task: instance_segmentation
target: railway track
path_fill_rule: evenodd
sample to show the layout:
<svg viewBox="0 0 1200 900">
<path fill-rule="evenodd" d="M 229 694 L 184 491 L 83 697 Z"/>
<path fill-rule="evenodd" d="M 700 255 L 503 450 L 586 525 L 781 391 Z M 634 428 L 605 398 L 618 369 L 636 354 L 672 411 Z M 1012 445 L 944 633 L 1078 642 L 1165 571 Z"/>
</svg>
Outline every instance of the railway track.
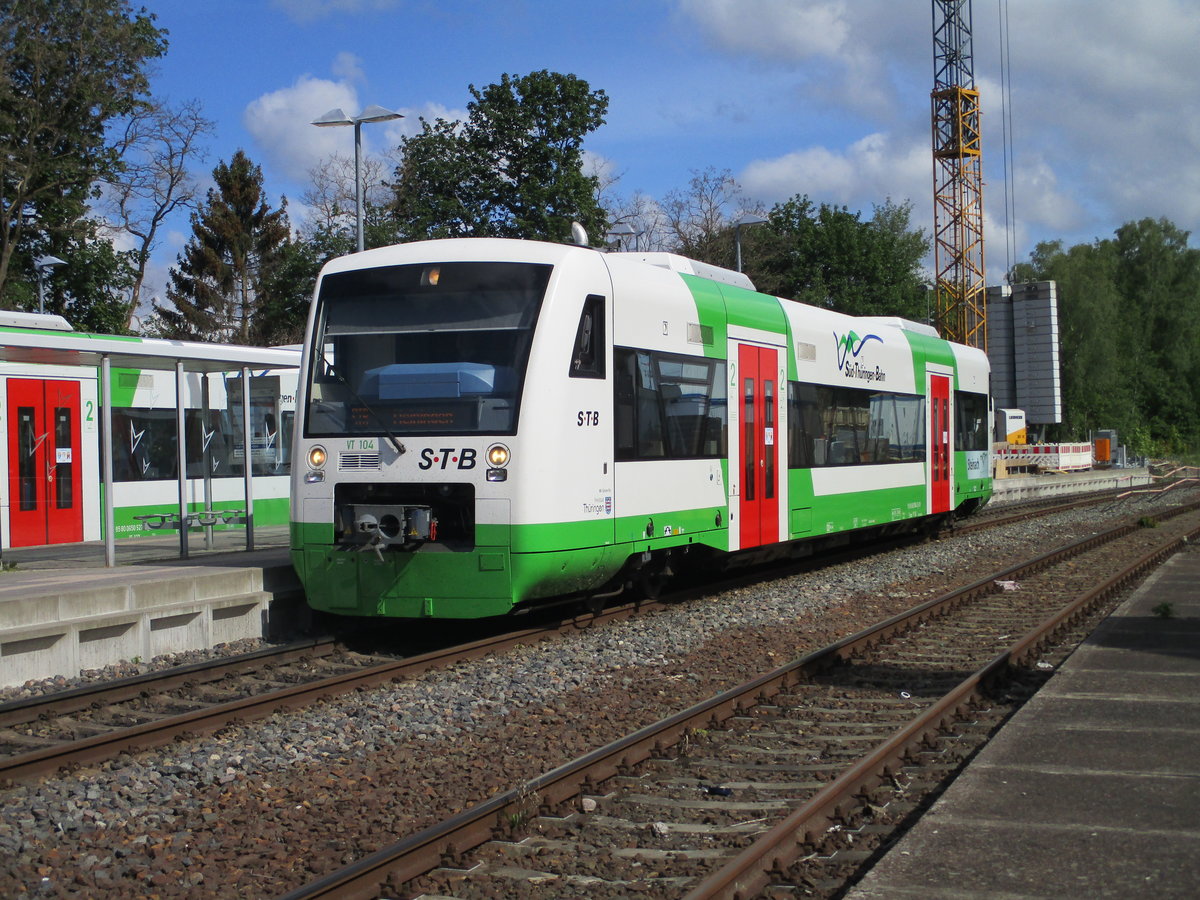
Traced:
<svg viewBox="0 0 1200 900">
<path fill-rule="evenodd" d="M 1200 503 L 1123 525 L 987 576 L 626 737 L 287 894 L 286 900 L 332 896 L 521 897 L 752 897 L 776 883 L 810 896 L 834 893 L 915 804 L 1011 711 L 1039 670 L 1027 668 L 1073 628 L 1082 637 L 1081 619 L 1099 614 L 1116 594 L 1200 533 Z"/>
<path fill-rule="evenodd" d="M 950 528 L 955 534 L 965 534 L 1037 518 L 1052 513 L 1059 513 L 1075 509 L 1083 509 L 1108 504 L 1117 504 L 1132 497 L 1150 494 L 1163 494 L 1195 483 L 1195 478 L 1178 478 L 1159 487 L 1149 488 L 1127 488 L 1095 492 L 1063 498 L 1036 499 L 1001 507 L 985 507 L 983 511 L 965 520 L 957 520 L 951 523 Z"/>
<path fill-rule="evenodd" d="M 350 652 L 330 638 L 315 639 L 245 654 L 0 704 L 0 780 L 17 781 L 45 775 L 63 769 L 165 744 L 181 737 L 204 734 L 352 691 L 410 677 L 435 666 L 446 666 L 558 633 L 622 618 L 660 606 L 656 600 L 620 605 L 597 614 L 555 621 L 401 659 L 388 659 Z M 1049 506 L 1041 504 L 954 527 L 955 533 L 965 533 L 1115 499 L 1108 493 Z M 796 570 L 875 552 L 873 547 L 856 547 L 768 570 L 726 578 L 724 587 L 792 573 Z M 697 591 L 684 591 L 662 599 L 670 603 Z"/>
<path fill-rule="evenodd" d="M 317 639 L 7 703 L 0 705 L 0 781 L 18 781 L 168 743 L 178 738 L 210 733 L 226 726 L 302 707 L 345 693 L 411 677 L 432 668 L 480 657 L 555 634 L 626 617 L 652 605 L 644 602 L 613 607 L 598 614 L 541 624 L 398 659 L 351 652 L 330 638 Z"/>
</svg>

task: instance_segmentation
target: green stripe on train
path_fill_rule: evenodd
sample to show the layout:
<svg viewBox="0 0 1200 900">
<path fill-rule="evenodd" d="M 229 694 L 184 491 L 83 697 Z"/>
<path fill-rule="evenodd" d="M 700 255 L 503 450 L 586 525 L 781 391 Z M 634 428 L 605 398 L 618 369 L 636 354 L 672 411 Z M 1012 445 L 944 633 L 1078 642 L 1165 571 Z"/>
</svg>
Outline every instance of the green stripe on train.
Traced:
<svg viewBox="0 0 1200 900">
<path fill-rule="evenodd" d="M 789 470 L 789 534 L 792 539 L 835 533 L 901 521 L 924 516 L 927 510 L 924 484 L 827 495 L 815 496 L 812 481 L 812 470 Z"/>
<path fill-rule="evenodd" d="M 435 549 L 410 553 L 390 553 L 308 546 L 292 549 L 292 560 L 305 587 L 309 604 L 317 609 L 345 615 L 464 618 L 502 615 L 511 611 L 515 597 L 537 598 L 594 590 L 609 580 L 622 566 L 627 551 L 611 546 L 538 553 L 512 553 L 508 548 L 477 546 L 472 552 L 439 552 Z M 414 583 L 422 587 L 418 594 L 407 588 Z"/>
</svg>

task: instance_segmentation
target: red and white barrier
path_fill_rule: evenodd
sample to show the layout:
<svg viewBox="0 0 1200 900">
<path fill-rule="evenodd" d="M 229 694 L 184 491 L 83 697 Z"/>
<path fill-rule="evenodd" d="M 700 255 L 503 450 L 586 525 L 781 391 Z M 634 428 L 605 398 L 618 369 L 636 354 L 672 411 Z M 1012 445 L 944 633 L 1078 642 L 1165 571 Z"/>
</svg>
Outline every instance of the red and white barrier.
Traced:
<svg viewBox="0 0 1200 900">
<path fill-rule="evenodd" d="M 1093 465 L 1093 446 L 1089 443 L 1055 444 L 1009 445 L 996 450 L 995 455 L 1006 462 L 1021 466 L 1026 466 L 1064 471 L 1074 471 L 1090 469 Z"/>
</svg>

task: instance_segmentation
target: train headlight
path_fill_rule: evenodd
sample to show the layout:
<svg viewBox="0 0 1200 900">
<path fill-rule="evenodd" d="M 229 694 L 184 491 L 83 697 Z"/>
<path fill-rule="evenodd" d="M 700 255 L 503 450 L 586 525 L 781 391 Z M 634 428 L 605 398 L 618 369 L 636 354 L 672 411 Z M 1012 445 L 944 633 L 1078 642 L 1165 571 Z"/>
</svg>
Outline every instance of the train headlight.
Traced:
<svg viewBox="0 0 1200 900">
<path fill-rule="evenodd" d="M 319 469 L 323 467 L 327 460 L 327 452 L 321 445 L 314 445 L 308 450 L 307 459 L 309 467 L 313 469 Z"/>
<path fill-rule="evenodd" d="M 510 459 L 510 452 L 506 445 L 500 444 L 494 444 L 487 449 L 486 455 L 489 465 L 495 468 L 501 468 L 507 465 Z"/>
</svg>

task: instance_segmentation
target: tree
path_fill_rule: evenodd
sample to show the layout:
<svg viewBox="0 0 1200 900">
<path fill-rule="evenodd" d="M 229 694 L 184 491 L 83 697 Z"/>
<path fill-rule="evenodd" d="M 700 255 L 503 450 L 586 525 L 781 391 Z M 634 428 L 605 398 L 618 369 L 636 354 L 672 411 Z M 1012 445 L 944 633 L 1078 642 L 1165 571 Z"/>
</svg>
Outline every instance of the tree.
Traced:
<svg viewBox="0 0 1200 900">
<path fill-rule="evenodd" d="M 627 199 L 614 196 L 605 199 L 602 203 L 609 217 L 609 229 L 618 225 L 628 225 L 633 234 L 621 238 L 619 250 L 668 251 L 675 249 L 674 240 L 664 211 L 660 203 L 641 191 L 637 191 Z"/>
<path fill-rule="evenodd" d="M 77 331 L 103 334 L 127 334 L 133 307 L 129 299 L 137 274 L 136 254 L 130 251 L 118 251 L 110 240 L 100 235 L 101 227 L 95 226 L 95 233 L 85 238 L 74 238 L 66 247 L 63 257 L 68 264 L 55 271 L 47 286 L 48 311 L 61 313 Z"/>
<path fill-rule="evenodd" d="M 135 240 L 133 255 L 135 275 L 130 288 L 127 318 L 120 331 L 126 331 L 138 307 L 151 253 L 157 245 L 158 233 L 164 221 L 179 208 L 192 206 L 198 185 L 187 169 L 190 161 L 204 157 L 196 142 L 204 135 L 212 132 L 213 124 L 202 116 L 197 102 L 193 101 L 175 107 L 147 102 L 127 117 L 115 144 L 122 161 L 121 169 L 106 178 L 105 201 L 117 226 Z"/>
<path fill-rule="evenodd" d="M 62 315 L 76 331 L 106 334 L 127 334 L 130 311 L 129 292 L 137 272 L 132 252 L 117 250 L 109 236 L 110 230 L 105 223 L 85 219 L 78 222 L 70 234 L 60 236 L 53 253 L 65 262 L 43 275 L 43 300 L 45 313 Z M 40 308 L 37 275 L 32 273 L 28 279 L 13 279 L 8 286 L 8 299 L 13 309 L 35 311 Z"/>
<path fill-rule="evenodd" d="M 693 171 L 687 191 L 674 190 L 668 193 L 661 204 L 671 242 L 671 250 L 694 259 L 725 267 L 733 266 L 734 244 L 728 213 L 742 191 L 730 171 L 710 167 L 702 172 Z"/>
<path fill-rule="evenodd" d="M 930 245 L 923 232 L 910 230 L 911 203 L 895 204 L 890 199 L 875 208 L 872 219 L 864 223 L 857 212 L 823 203 L 817 208 L 807 196 L 797 196 L 771 209 L 767 225 L 753 230 L 758 249 L 746 268 L 760 290 L 814 305 L 856 315 L 897 315 L 920 320 L 926 319 L 926 292 L 921 273 L 921 262 Z"/>
<path fill-rule="evenodd" d="M 173 308 L 155 305 L 162 333 L 172 338 L 214 340 L 227 343 L 250 344 L 267 325 L 260 319 L 268 305 L 267 288 L 282 260 L 290 235 L 285 203 L 279 210 L 270 209 L 263 194 L 261 170 L 239 149 L 228 164 L 221 163 L 212 171 L 216 187 L 209 190 L 204 204 L 192 217 L 193 234 L 171 274 L 171 284 L 166 293 Z"/>
<path fill-rule="evenodd" d="M 1165 219 L 1145 219 L 1120 226 L 1114 238 L 1064 250 L 1060 241 L 1038 244 L 1029 262 L 1014 267 L 1014 281 L 1054 280 L 1058 286 L 1061 372 L 1065 419 L 1056 437 L 1083 438 L 1095 428 L 1115 428 L 1128 438 L 1137 452 L 1161 455 L 1200 448 L 1200 250 L 1188 247 L 1188 234 Z"/>
<path fill-rule="evenodd" d="M 1117 255 L 1111 240 L 1064 249 L 1061 241 L 1039 243 L 1031 255 L 1031 262 L 1015 265 L 1012 275 L 1013 282 L 1055 281 L 1057 285 L 1058 318 L 1063 422 L 1049 433 L 1059 440 L 1084 440 L 1097 428 L 1115 428 L 1124 435 L 1139 425 L 1140 416 L 1135 409 L 1133 379 L 1136 340 L 1132 329 L 1113 327 L 1121 320 L 1124 302 L 1116 286 Z"/>
<path fill-rule="evenodd" d="M 6 288 L 19 250 L 26 273 L 31 275 L 31 256 L 61 246 L 83 219 L 92 184 L 118 170 L 120 163 L 116 150 L 106 139 L 108 123 L 137 109 L 148 91 L 145 64 L 166 52 L 165 33 L 153 26 L 154 16 L 143 11 L 134 14 L 126 0 L 2 0 L 0 19 L 0 306 L 10 306 Z"/>
<path fill-rule="evenodd" d="M 331 256 L 353 253 L 356 249 L 356 211 L 357 197 L 354 158 L 336 153 L 308 171 L 310 182 L 300 199 L 310 212 L 300 230 L 305 237 L 328 249 Z M 396 224 L 391 214 L 391 190 L 384 181 L 387 161 L 374 157 L 365 157 L 361 162 L 364 186 L 364 212 L 365 244 L 366 248 L 383 246 L 397 242 Z"/>
<path fill-rule="evenodd" d="M 1167 220 L 1147 218 L 1118 227 L 1114 244 L 1117 260 L 1114 283 L 1129 312 L 1136 312 L 1125 325 L 1137 336 L 1141 361 L 1134 378 L 1137 396 L 1153 438 L 1174 449 L 1182 449 L 1183 443 L 1195 443 L 1200 432 L 1197 414 L 1200 410 L 1200 251 L 1188 247 L 1189 234 Z"/>
<path fill-rule="evenodd" d="M 467 122 L 422 121 L 422 133 L 402 141 L 403 160 L 396 171 L 395 214 L 399 233 L 410 238 L 472 236 L 493 236 L 561 240 L 568 236 L 572 221 L 578 221 L 595 238 L 605 230 L 605 214 L 596 201 L 597 179 L 583 173 L 582 141 L 603 123 L 609 100 L 603 90 L 592 91 L 585 80 L 543 70 L 519 78 L 503 74 L 500 82 L 478 91 L 472 84 Z"/>
<path fill-rule="evenodd" d="M 262 298 L 250 332 L 250 342 L 259 346 L 270 346 L 299 343 L 303 341 L 309 308 L 319 270 L 328 259 L 338 254 L 319 239 L 287 242 L 280 249 L 279 259 L 269 269 L 263 282 Z"/>
</svg>

